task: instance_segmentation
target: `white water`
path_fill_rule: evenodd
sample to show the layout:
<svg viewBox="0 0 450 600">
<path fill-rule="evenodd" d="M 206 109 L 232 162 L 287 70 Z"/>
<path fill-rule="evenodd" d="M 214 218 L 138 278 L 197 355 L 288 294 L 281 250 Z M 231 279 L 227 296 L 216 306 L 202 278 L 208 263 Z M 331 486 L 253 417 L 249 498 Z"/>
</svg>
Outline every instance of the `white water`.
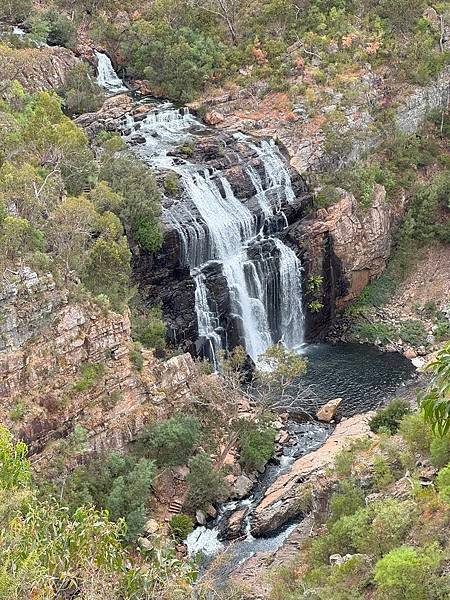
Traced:
<svg viewBox="0 0 450 600">
<path fill-rule="evenodd" d="M 115 71 L 109 58 L 106 54 L 94 51 L 98 61 L 97 70 L 97 82 L 99 86 L 105 89 L 105 91 L 112 95 L 122 92 L 127 91 L 127 89 L 124 85 L 122 80 L 118 76 Z"/>
<path fill-rule="evenodd" d="M 205 271 L 213 262 L 220 267 L 226 280 L 231 304 L 231 315 L 236 321 L 242 344 L 255 362 L 274 343 L 280 341 L 293 348 L 303 343 L 303 322 L 301 276 L 301 264 L 294 252 L 276 236 L 287 223 L 280 206 L 295 200 L 288 169 L 273 140 L 257 143 L 242 134 L 235 136 L 248 146 L 263 165 L 263 177 L 252 164 L 242 165 L 255 189 L 255 197 L 260 208 L 260 216 L 253 214 L 236 196 L 229 182 L 221 172 L 170 155 L 173 148 L 196 140 L 192 136 L 193 130 L 201 134 L 205 127 L 185 108 L 178 110 L 168 102 L 156 106 L 137 122 L 132 116 L 128 116 L 125 123 L 128 139 L 132 142 L 135 135 L 145 142 L 134 145 L 134 151 L 155 168 L 175 171 L 180 178 L 184 194 L 184 198 L 163 211 L 163 219 L 178 231 L 183 253 L 182 260 L 189 266 L 196 285 L 195 304 L 199 336 L 203 343 L 203 348 L 216 366 L 218 352 L 224 345 L 224 332 L 220 324 L 214 300 L 209 295 Z M 273 235 L 264 234 L 266 223 Z"/>
</svg>

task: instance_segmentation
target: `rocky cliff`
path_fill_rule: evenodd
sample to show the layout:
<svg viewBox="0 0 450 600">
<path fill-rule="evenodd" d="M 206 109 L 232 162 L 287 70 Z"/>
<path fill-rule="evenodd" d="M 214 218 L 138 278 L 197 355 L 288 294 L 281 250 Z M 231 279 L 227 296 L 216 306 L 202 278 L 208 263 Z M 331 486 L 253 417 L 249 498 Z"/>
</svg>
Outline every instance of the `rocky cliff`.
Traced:
<svg viewBox="0 0 450 600">
<path fill-rule="evenodd" d="M 6 80 L 18 80 L 27 92 L 34 92 L 48 90 L 57 90 L 62 88 L 67 73 L 79 60 L 75 54 L 69 49 L 55 46 L 51 47 L 15 49 L 2 46 L 0 50 L 0 69 L 1 77 Z"/>
<path fill-rule="evenodd" d="M 51 275 L 39 276 L 27 267 L 3 280 L 0 297 L 2 320 L 0 326 L 0 380 L 1 420 L 29 444 L 31 453 L 43 452 L 52 454 L 52 446 L 72 433 L 78 424 L 87 431 L 87 448 L 92 451 L 99 451 L 105 448 L 122 447 L 147 420 L 163 416 L 175 400 L 181 400 L 188 391 L 186 384 L 193 371 L 192 357 L 181 355 L 163 363 L 154 358 L 151 352 L 144 352 L 143 370 L 137 371 L 130 359 L 130 351 L 133 347 L 128 316 L 111 312 L 106 308 L 80 298 L 71 297 L 67 291 L 56 286 Z"/>
<path fill-rule="evenodd" d="M 289 227 L 288 238 L 301 249 L 305 271 L 309 277 L 318 275 L 323 278 L 323 285 L 318 295 L 323 308 L 314 312 L 309 310 L 307 317 L 310 335 L 320 334 L 333 319 L 335 312 L 357 297 L 368 283 L 383 271 L 390 256 L 393 236 L 405 211 L 406 199 L 402 196 L 395 205 L 386 199 L 386 190 L 381 186 L 376 184 L 370 207 L 366 209 L 360 207 L 352 195 L 342 190 L 341 199 L 327 209 L 319 209 L 311 216 Z M 306 299 L 313 301 L 315 296 L 306 288 Z"/>
</svg>

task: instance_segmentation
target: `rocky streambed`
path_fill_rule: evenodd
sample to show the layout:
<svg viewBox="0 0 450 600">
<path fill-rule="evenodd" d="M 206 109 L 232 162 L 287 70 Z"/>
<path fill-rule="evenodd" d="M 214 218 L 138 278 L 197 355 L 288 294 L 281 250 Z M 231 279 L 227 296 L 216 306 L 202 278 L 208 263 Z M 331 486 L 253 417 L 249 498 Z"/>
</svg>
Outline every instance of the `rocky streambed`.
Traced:
<svg viewBox="0 0 450 600">
<path fill-rule="evenodd" d="M 404 394 L 415 375 L 410 361 L 398 354 L 386 354 L 370 346 L 341 344 L 336 346 L 314 345 L 306 348 L 309 365 L 308 375 L 298 382 L 297 386 L 314 387 L 315 403 L 294 409 L 283 429 L 284 434 L 282 453 L 267 465 L 265 472 L 258 477 L 246 496 L 223 505 L 214 519 L 194 530 L 187 540 L 190 555 L 199 555 L 205 576 L 210 577 L 219 584 L 232 578 L 248 583 L 252 589 L 260 589 L 262 596 L 251 594 L 251 598 L 264 598 L 264 574 L 268 566 L 275 565 L 295 551 L 299 541 L 308 531 L 307 507 L 313 493 L 315 502 L 320 504 L 322 496 L 328 496 L 334 478 L 325 473 L 332 465 L 337 454 L 356 439 L 371 434 L 368 424 L 374 408 L 398 394 Z M 332 423 L 323 423 L 313 419 L 301 422 L 295 420 L 295 412 L 314 414 L 322 405 L 339 395 L 342 399 Z"/>
</svg>

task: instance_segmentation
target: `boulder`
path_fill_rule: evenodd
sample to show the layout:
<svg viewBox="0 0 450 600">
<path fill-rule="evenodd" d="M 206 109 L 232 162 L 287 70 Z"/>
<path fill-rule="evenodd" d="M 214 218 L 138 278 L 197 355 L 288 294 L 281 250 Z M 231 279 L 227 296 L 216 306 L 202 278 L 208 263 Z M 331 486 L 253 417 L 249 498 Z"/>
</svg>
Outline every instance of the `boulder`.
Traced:
<svg viewBox="0 0 450 600">
<path fill-rule="evenodd" d="M 337 409 L 343 400 L 343 399 L 339 397 L 332 400 L 328 402 L 323 406 L 317 410 L 316 415 L 317 419 L 324 422 L 330 422 L 335 416 Z"/>
<path fill-rule="evenodd" d="M 417 354 L 414 349 L 410 348 L 407 348 L 403 353 L 403 354 L 406 358 L 411 360 L 412 359 L 416 358 Z"/>
<path fill-rule="evenodd" d="M 236 480 L 234 484 L 234 491 L 233 496 L 240 499 L 248 495 L 253 487 L 253 483 L 248 477 L 244 475 L 240 475 Z"/>
<path fill-rule="evenodd" d="M 239 537 L 242 532 L 244 524 L 244 521 L 249 509 L 248 507 L 245 507 L 231 514 L 228 520 L 227 528 L 225 534 L 226 539 L 234 539 L 237 537 Z"/>
<path fill-rule="evenodd" d="M 211 112 L 207 112 L 204 118 L 205 123 L 212 126 L 217 125 L 223 122 L 225 118 L 220 112 L 216 111 L 209 111 Z"/>
<path fill-rule="evenodd" d="M 157 521 L 156 520 L 151 518 L 147 522 L 145 526 L 145 532 L 150 535 L 151 535 L 155 534 L 158 530 L 159 529 L 159 525 Z"/>
<path fill-rule="evenodd" d="M 206 516 L 204 512 L 200 510 L 197 510 L 195 514 L 196 520 L 198 524 L 204 526 L 206 523 Z"/>
<path fill-rule="evenodd" d="M 140 537 L 139 539 L 138 537 L 138 543 L 140 547 L 144 550 L 150 552 L 152 549 L 153 551 L 153 546 L 152 542 L 148 539 L 144 537 Z"/>
<path fill-rule="evenodd" d="M 425 366 L 426 362 L 424 358 L 419 356 L 420 357 L 413 357 L 411 361 L 413 365 L 416 369 L 421 369 Z"/>
</svg>

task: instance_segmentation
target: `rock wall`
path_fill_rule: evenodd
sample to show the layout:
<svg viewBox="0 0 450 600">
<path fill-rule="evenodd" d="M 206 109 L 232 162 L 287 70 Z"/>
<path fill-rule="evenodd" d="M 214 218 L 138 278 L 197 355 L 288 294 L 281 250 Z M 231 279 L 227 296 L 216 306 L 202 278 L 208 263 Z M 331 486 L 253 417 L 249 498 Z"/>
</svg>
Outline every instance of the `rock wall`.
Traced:
<svg viewBox="0 0 450 600">
<path fill-rule="evenodd" d="M 27 92 L 35 92 L 49 90 L 57 90 L 63 86 L 68 70 L 80 60 L 70 49 L 55 47 L 16 49 L 4 48 L 0 50 L 0 71 L 2 78 L 10 80 L 18 80 Z"/>
<path fill-rule="evenodd" d="M 3 284 L 0 299 L 0 310 L 4 317 L 0 325 L 0 420 L 29 443 L 32 454 L 48 450 L 51 454 L 55 442 L 71 433 L 78 424 L 88 431 L 88 448 L 93 451 L 123 446 L 146 421 L 165 415 L 175 401 L 180 400 L 189 392 L 187 383 L 195 368 L 190 355 L 177 356 L 164 363 L 159 362 L 149 351 L 144 353 L 144 367 L 140 372 L 134 368 L 129 353 L 132 347 L 129 316 L 114 313 L 89 302 L 78 301 L 56 287 L 50 274 L 40 277 L 26 267 Z M 86 369 L 97 364 L 98 372 L 91 378 Z"/>
<path fill-rule="evenodd" d="M 323 306 L 318 312 L 307 311 L 308 336 L 312 337 L 321 334 L 332 320 L 336 311 L 342 308 L 357 297 L 369 282 L 383 271 L 391 252 L 392 238 L 404 213 L 406 201 L 404 196 L 394 205 L 386 199 L 386 190 L 381 186 L 376 184 L 371 205 L 368 209 L 360 208 L 355 198 L 343 190 L 341 200 L 326 209 L 319 209 L 311 216 L 289 227 L 288 238 L 301 249 L 306 278 L 316 275 L 323 277 L 323 285 L 319 298 Z M 313 296 L 306 291 L 306 302 L 313 300 Z"/>
</svg>

